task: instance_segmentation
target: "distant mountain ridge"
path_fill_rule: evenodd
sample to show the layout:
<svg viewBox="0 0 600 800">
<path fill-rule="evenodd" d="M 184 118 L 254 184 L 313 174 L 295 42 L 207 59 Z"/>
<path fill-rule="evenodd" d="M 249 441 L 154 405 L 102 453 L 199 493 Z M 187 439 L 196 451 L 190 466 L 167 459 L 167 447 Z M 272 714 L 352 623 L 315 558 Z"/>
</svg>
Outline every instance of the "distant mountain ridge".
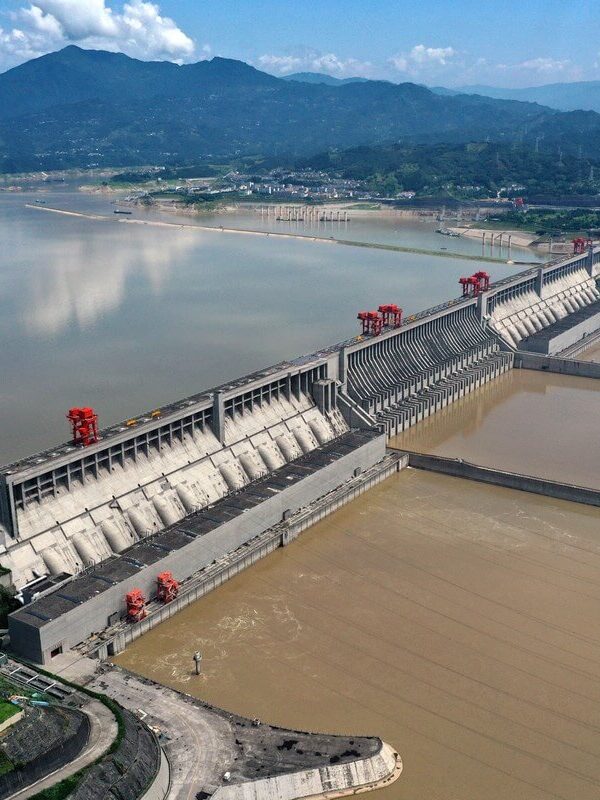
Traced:
<svg viewBox="0 0 600 800">
<path fill-rule="evenodd" d="M 454 96 L 458 94 L 475 94 L 496 99 L 504 99 L 538 103 L 562 111 L 574 111 L 578 110 L 600 112 L 600 81 L 583 81 L 585 82 L 556 83 L 533 87 L 519 88 L 502 88 L 483 85 L 468 85 L 452 89 L 448 89 L 444 87 L 433 87 L 431 91 L 448 96 Z"/>
<path fill-rule="evenodd" d="M 379 81 L 355 81 L 332 85 L 280 79 L 237 60 L 219 58 L 181 66 L 168 62 L 143 62 L 120 54 L 69 47 L 28 62 L 0 75 L 0 172 L 76 167 L 187 163 L 200 159 L 244 155 L 308 155 L 330 149 L 400 142 L 408 145 L 492 141 L 525 145 L 538 141 L 547 151 L 580 153 L 584 157 L 600 151 L 600 115 L 593 112 L 562 114 L 541 105 L 469 95 L 443 96 L 417 84 Z"/>
<path fill-rule="evenodd" d="M 366 82 L 370 79 L 359 77 L 338 78 L 324 73 L 306 72 L 293 73 L 288 75 L 282 76 L 284 80 L 315 84 L 324 84 L 334 86 L 338 86 L 350 83 L 362 82 Z"/>
</svg>

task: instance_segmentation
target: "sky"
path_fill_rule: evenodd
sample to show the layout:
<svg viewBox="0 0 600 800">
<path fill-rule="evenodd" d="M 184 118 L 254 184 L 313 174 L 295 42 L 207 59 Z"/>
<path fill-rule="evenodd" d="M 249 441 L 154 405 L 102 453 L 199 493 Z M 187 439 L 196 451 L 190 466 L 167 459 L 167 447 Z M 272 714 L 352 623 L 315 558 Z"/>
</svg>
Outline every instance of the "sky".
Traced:
<svg viewBox="0 0 600 800">
<path fill-rule="evenodd" d="M 68 44 L 123 52 L 136 58 L 166 60 L 184 63 L 217 56 L 241 59 L 277 76 L 300 71 L 324 72 L 340 78 L 354 76 L 455 87 L 476 84 L 516 87 L 583 80 L 600 80 L 600 0 L 395 0 L 323 0 L 319 2 L 288 0 L 51 0 L 0 0 L 0 72 Z"/>
</svg>

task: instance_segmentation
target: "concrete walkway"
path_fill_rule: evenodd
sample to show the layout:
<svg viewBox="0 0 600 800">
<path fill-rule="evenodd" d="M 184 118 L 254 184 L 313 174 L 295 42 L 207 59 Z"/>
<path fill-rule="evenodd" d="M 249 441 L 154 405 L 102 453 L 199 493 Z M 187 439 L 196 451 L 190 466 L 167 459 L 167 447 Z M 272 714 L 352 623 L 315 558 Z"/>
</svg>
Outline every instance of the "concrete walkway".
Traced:
<svg viewBox="0 0 600 800">
<path fill-rule="evenodd" d="M 114 669 L 98 676 L 89 684 L 90 688 L 108 695 L 141 718 L 166 738 L 161 744 L 168 758 L 171 770 L 171 787 L 168 796 L 169 800 L 192 800 L 200 789 L 220 784 L 225 763 L 231 764 L 236 756 L 235 737 L 231 725 L 223 718 L 206 709 L 183 701 L 166 688 L 162 690 L 154 684 L 147 684 L 131 675 Z"/>
</svg>

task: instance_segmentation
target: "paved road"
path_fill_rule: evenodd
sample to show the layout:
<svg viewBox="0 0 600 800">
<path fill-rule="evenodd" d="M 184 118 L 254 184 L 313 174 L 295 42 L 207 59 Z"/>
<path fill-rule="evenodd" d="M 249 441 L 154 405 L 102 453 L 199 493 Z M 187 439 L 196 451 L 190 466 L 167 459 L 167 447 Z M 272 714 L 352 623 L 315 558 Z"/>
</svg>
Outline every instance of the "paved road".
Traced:
<svg viewBox="0 0 600 800">
<path fill-rule="evenodd" d="M 231 764 L 236 755 L 235 738 L 232 728 L 226 719 L 206 709 L 187 703 L 168 689 L 146 684 L 134 676 L 115 668 L 96 677 L 89 686 L 97 691 L 105 693 L 142 718 L 145 723 L 160 731 L 162 745 L 171 766 L 171 789 L 167 800 L 193 800 L 198 790 L 219 786 L 226 765 Z"/>
</svg>

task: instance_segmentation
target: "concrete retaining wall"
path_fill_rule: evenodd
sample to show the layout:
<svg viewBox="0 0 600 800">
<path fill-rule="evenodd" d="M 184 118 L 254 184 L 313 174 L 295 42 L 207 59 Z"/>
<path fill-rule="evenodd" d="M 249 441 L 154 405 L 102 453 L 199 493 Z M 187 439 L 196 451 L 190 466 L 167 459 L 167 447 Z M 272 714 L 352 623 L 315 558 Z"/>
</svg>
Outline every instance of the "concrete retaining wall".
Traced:
<svg viewBox="0 0 600 800">
<path fill-rule="evenodd" d="M 571 346 L 566 348 L 557 354 L 556 355 L 562 358 L 572 359 L 600 342 L 600 330 L 585 337 Z"/>
<path fill-rule="evenodd" d="M 140 800 L 164 800 L 168 795 L 171 783 L 170 780 L 170 766 L 167 757 L 161 748 L 161 754 L 159 770 L 152 784 Z"/>
<path fill-rule="evenodd" d="M 594 506 L 600 506 L 600 491 L 594 489 L 563 483 L 541 478 L 479 466 L 462 460 L 421 453 L 408 452 L 409 465 L 413 467 L 500 486 Z"/>
<path fill-rule="evenodd" d="M 348 484 L 341 487 L 321 502 L 308 509 L 302 511 L 280 524 L 266 531 L 241 549 L 229 555 L 221 562 L 210 567 L 198 577 L 183 585 L 177 598 L 169 604 L 150 608 L 148 616 L 139 623 L 125 625 L 112 637 L 104 637 L 100 646 L 91 643 L 88 652 L 103 659 L 121 652 L 129 644 L 156 626 L 215 589 L 239 573 L 278 548 L 294 540 L 305 530 L 391 475 L 408 465 L 408 455 L 403 455 L 399 459 L 383 462 L 376 465 Z"/>
<path fill-rule="evenodd" d="M 516 368 L 546 371 L 554 373 L 580 377 L 593 378 L 600 378 L 600 364 L 586 361 L 579 361 L 574 359 L 546 356 L 539 354 L 527 352 L 516 352 L 514 359 L 514 367 Z"/>
<path fill-rule="evenodd" d="M 33 618 L 28 624 L 24 609 L 9 616 L 9 631 L 14 651 L 38 663 L 49 663 L 51 652 L 58 648 L 64 651 L 82 642 L 110 625 L 109 617 L 117 612 L 125 615 L 125 593 L 139 587 L 148 598 L 155 595 L 156 577 L 161 571 L 170 570 L 178 581 L 182 581 L 226 555 L 232 553 L 287 517 L 336 489 L 353 477 L 355 473 L 369 469 L 385 456 L 385 435 L 371 439 L 361 446 L 260 503 L 203 535 L 195 538 L 186 546 L 174 551 L 132 576 L 109 587 L 104 591 L 41 625 Z"/>
<path fill-rule="evenodd" d="M 285 775 L 221 787 L 214 793 L 213 800 L 297 800 L 301 798 L 333 796 L 344 793 L 352 794 L 361 787 L 376 787 L 386 781 L 398 776 L 401 769 L 401 760 L 391 746 L 383 742 L 380 752 L 373 757 L 348 763 L 320 768 L 300 771 Z"/>
</svg>

